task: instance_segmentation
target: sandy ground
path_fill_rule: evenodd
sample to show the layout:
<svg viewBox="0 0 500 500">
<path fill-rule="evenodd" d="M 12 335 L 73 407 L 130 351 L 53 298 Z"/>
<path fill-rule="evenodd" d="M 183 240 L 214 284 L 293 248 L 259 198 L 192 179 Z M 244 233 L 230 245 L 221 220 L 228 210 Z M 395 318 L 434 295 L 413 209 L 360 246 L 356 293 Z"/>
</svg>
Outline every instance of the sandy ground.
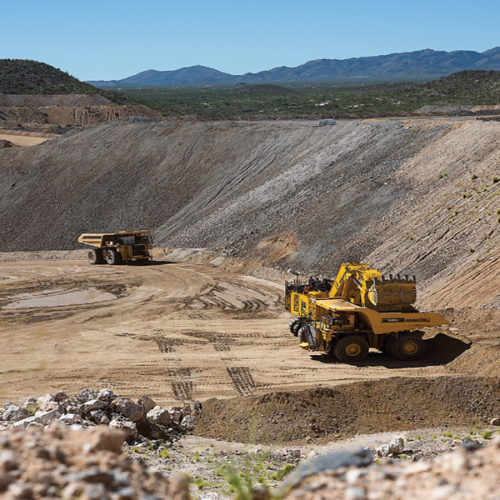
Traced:
<svg viewBox="0 0 500 500">
<path fill-rule="evenodd" d="M 50 139 L 47 138 L 22 136 L 17 135 L 1 134 L 0 132 L 0 140 L 8 140 L 13 144 L 19 146 L 30 146 L 37 145 L 46 141 Z"/>
<path fill-rule="evenodd" d="M 86 387 L 108 387 L 123 395 L 133 397 L 148 394 L 163 406 L 185 399 L 221 398 L 273 392 L 279 390 L 297 390 L 320 385 L 333 385 L 354 381 L 400 376 L 430 377 L 443 374 L 443 367 L 418 362 L 402 363 L 376 352 L 371 353 L 365 362 L 356 366 L 330 362 L 325 364 L 321 356 L 309 354 L 298 349 L 296 338 L 287 331 L 289 316 L 283 311 L 281 286 L 268 281 L 232 274 L 219 268 L 185 263 L 158 262 L 148 266 L 91 266 L 85 261 L 0 262 L 0 343 L 0 400 L 20 401 L 30 396 L 63 390 L 75 393 Z"/>
</svg>

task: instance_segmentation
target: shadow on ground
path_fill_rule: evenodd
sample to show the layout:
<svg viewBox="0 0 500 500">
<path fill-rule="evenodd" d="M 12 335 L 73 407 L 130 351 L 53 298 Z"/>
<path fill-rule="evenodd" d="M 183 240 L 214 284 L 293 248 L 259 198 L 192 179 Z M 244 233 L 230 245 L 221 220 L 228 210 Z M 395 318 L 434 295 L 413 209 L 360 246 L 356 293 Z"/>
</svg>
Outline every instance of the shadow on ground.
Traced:
<svg viewBox="0 0 500 500">
<path fill-rule="evenodd" d="M 399 360 L 387 354 L 375 351 L 370 353 L 364 361 L 356 363 L 346 363 L 348 364 L 361 367 L 382 366 L 389 369 L 398 369 L 408 367 L 423 367 L 445 365 L 451 362 L 457 358 L 470 348 L 471 344 L 444 334 L 440 333 L 430 339 L 424 340 L 426 344 L 426 353 L 425 357 L 419 360 L 411 361 L 405 361 Z M 311 359 L 327 364 L 347 364 L 340 361 L 335 357 L 325 354 L 320 355 L 312 355 Z"/>
</svg>

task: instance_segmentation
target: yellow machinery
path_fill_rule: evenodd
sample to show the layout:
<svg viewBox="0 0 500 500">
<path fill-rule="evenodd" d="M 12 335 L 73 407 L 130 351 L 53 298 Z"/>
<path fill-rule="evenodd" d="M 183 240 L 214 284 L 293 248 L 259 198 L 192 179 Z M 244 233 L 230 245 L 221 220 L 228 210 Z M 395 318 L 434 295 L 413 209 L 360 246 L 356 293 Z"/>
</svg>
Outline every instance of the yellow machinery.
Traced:
<svg viewBox="0 0 500 500">
<path fill-rule="evenodd" d="M 368 265 L 356 262 L 342 264 L 335 280 L 328 279 L 318 280 L 310 278 L 307 284 L 300 284 L 297 278 L 295 283 L 285 283 L 285 309 L 298 317 L 290 322 L 290 331 L 295 335 L 300 337 L 300 348 L 311 351 L 322 351 L 334 354 L 341 362 L 362 361 L 367 355 L 370 347 L 386 351 L 397 359 L 410 360 L 421 358 L 425 353 L 425 342 L 421 339 L 422 333 L 414 330 L 419 328 L 448 324 L 447 320 L 437 313 L 418 312 L 413 306 L 416 299 L 416 278 L 407 276 L 403 278 L 399 275 L 387 279 Z"/>
<path fill-rule="evenodd" d="M 91 265 L 107 263 L 111 265 L 118 265 L 124 262 L 137 260 L 147 262 L 150 258 L 150 251 L 153 246 L 150 238 L 148 234 L 153 230 L 144 230 L 140 231 L 121 231 L 117 233 L 97 234 L 81 234 L 77 242 L 96 247 L 88 251 L 88 260 Z"/>
</svg>

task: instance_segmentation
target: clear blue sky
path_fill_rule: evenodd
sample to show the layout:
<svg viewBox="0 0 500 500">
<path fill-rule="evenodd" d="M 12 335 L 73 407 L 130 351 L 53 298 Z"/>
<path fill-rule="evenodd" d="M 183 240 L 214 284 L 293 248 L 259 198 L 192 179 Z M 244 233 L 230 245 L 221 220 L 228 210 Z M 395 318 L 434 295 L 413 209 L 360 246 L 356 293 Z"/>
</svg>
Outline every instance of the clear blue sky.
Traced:
<svg viewBox="0 0 500 500">
<path fill-rule="evenodd" d="M 331 0 L 206 0 L 99 0 L 78 1 L 74 0 L 17 0 L 3 7 L 0 35 L 0 58 L 32 59 L 53 65 L 83 80 L 120 79 L 148 69 L 171 70 L 198 64 L 234 74 L 259 71 L 281 66 L 293 67 L 315 59 L 341 59 L 418 50 L 429 48 L 436 50 L 473 50 L 481 52 L 500 45 L 500 0 L 417 0 L 359 0 L 354 2 Z"/>
</svg>

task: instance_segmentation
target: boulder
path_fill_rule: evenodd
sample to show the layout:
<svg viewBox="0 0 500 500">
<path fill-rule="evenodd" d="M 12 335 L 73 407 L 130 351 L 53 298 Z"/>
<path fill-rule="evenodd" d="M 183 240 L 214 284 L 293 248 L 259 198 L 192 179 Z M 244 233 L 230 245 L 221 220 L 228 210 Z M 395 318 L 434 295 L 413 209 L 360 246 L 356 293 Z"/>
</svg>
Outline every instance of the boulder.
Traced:
<svg viewBox="0 0 500 500">
<path fill-rule="evenodd" d="M 29 418 L 36 419 L 35 421 L 42 424 L 42 425 L 46 425 L 53 421 L 58 419 L 60 417 L 60 413 L 56 410 L 50 410 L 52 411 L 42 412 L 44 411 L 39 411 L 35 413 L 34 417 Z"/>
<path fill-rule="evenodd" d="M 81 408 L 82 413 L 87 413 L 92 411 L 93 410 L 101 409 L 105 408 L 110 405 L 107 402 L 96 399 L 92 399 L 80 405 L 80 410 Z"/>
<path fill-rule="evenodd" d="M 52 401 L 48 401 L 39 403 L 38 410 L 43 411 L 50 411 L 55 410 L 60 411 L 61 409 L 59 403 L 54 400 Z"/>
<path fill-rule="evenodd" d="M 23 405 L 23 407 L 28 408 L 29 406 L 33 406 L 38 404 L 37 400 L 35 398 L 31 397 L 27 399 Z"/>
<path fill-rule="evenodd" d="M 398 455 L 404 452 L 405 446 L 404 440 L 402 437 L 398 436 L 393 436 L 390 443 L 389 444 L 389 453 L 391 454 Z"/>
<path fill-rule="evenodd" d="M 89 411 L 92 417 L 97 424 L 108 424 L 110 421 L 108 416 L 104 411 L 100 409 L 96 409 L 96 410 Z"/>
<path fill-rule="evenodd" d="M 387 444 L 383 444 L 385 445 L 382 445 L 376 449 L 376 452 L 379 457 L 387 457 L 390 453 L 390 446 Z"/>
<path fill-rule="evenodd" d="M 66 413 L 69 414 L 76 414 L 81 415 L 82 413 L 81 407 L 76 405 L 68 405 L 66 408 Z"/>
<path fill-rule="evenodd" d="M 196 417 L 191 415 L 186 415 L 183 419 L 181 423 L 182 426 L 189 430 L 194 430 L 196 427 Z"/>
<path fill-rule="evenodd" d="M 136 427 L 139 435 L 143 436 L 149 439 L 161 439 L 165 438 L 165 433 L 163 429 L 153 422 L 145 418 L 143 418 L 136 422 Z"/>
<path fill-rule="evenodd" d="M 135 423 L 130 421 L 116 420 L 112 420 L 109 425 L 110 428 L 117 429 L 123 431 L 126 439 L 133 438 L 137 437 L 137 428 Z"/>
<path fill-rule="evenodd" d="M 114 402 L 115 409 L 122 415 L 134 422 L 140 420 L 144 415 L 144 407 L 136 403 L 129 399 L 125 398 L 122 398 Z"/>
<path fill-rule="evenodd" d="M 194 415 L 198 415 L 202 413 L 202 406 L 200 402 L 196 400 L 190 403 L 191 414 Z"/>
<path fill-rule="evenodd" d="M 142 396 L 138 399 L 137 403 L 143 406 L 144 408 L 144 412 L 147 413 L 151 410 L 156 407 L 156 403 L 152 399 L 147 396 Z"/>
<path fill-rule="evenodd" d="M 180 421 L 181 417 L 181 411 L 175 411 L 169 410 L 169 414 L 172 421 L 177 423 Z"/>
<path fill-rule="evenodd" d="M 25 419 L 30 416 L 30 412 L 25 408 L 17 406 L 12 405 L 12 406 L 7 407 L 3 414 L 3 420 L 12 423 Z"/>
<path fill-rule="evenodd" d="M 76 399 L 79 404 L 84 403 L 90 400 L 97 399 L 98 393 L 94 390 L 89 388 L 85 388 L 77 397 Z"/>
<path fill-rule="evenodd" d="M 106 427 L 98 427 L 87 431 L 85 435 L 85 440 L 86 442 L 83 448 L 85 453 L 92 453 L 98 451 L 111 451 L 115 453 L 121 453 L 121 448 L 123 443 L 128 436 L 129 431 L 119 430 L 113 424 L 114 430 Z M 128 423 L 134 425 L 134 424 L 130 422 Z"/>
<path fill-rule="evenodd" d="M 166 425 L 170 424 L 172 420 L 170 415 L 168 411 L 159 406 L 155 406 L 154 408 L 147 413 L 147 418 L 153 422 L 160 425 Z"/>
<path fill-rule="evenodd" d="M 112 390 L 108 388 L 104 388 L 99 391 L 97 395 L 97 399 L 101 401 L 105 401 L 110 402 L 115 398 L 115 396 Z"/>
<path fill-rule="evenodd" d="M 66 414 L 59 417 L 58 422 L 68 425 L 78 424 L 82 422 L 82 420 L 79 414 Z"/>
<path fill-rule="evenodd" d="M 496 417 L 491 420 L 490 424 L 494 426 L 500 426 L 500 418 L 498 417 Z"/>
<path fill-rule="evenodd" d="M 41 404 L 48 403 L 56 400 L 54 398 L 54 395 L 51 394 L 48 394 L 41 396 L 37 399 L 37 403 L 41 405 Z"/>
<path fill-rule="evenodd" d="M 68 400 L 69 398 L 66 394 L 65 392 L 61 391 L 54 395 L 54 401 L 58 402 L 59 403 Z"/>
<path fill-rule="evenodd" d="M 309 476 L 317 474 L 325 470 L 335 470 L 340 468 L 357 467 L 365 467 L 371 464 L 373 456 L 370 450 L 358 448 L 354 448 L 348 451 L 344 450 L 333 451 L 325 455 L 321 455 L 302 462 L 288 475 L 279 488 L 278 493 L 282 495 L 292 489 Z"/>
</svg>

